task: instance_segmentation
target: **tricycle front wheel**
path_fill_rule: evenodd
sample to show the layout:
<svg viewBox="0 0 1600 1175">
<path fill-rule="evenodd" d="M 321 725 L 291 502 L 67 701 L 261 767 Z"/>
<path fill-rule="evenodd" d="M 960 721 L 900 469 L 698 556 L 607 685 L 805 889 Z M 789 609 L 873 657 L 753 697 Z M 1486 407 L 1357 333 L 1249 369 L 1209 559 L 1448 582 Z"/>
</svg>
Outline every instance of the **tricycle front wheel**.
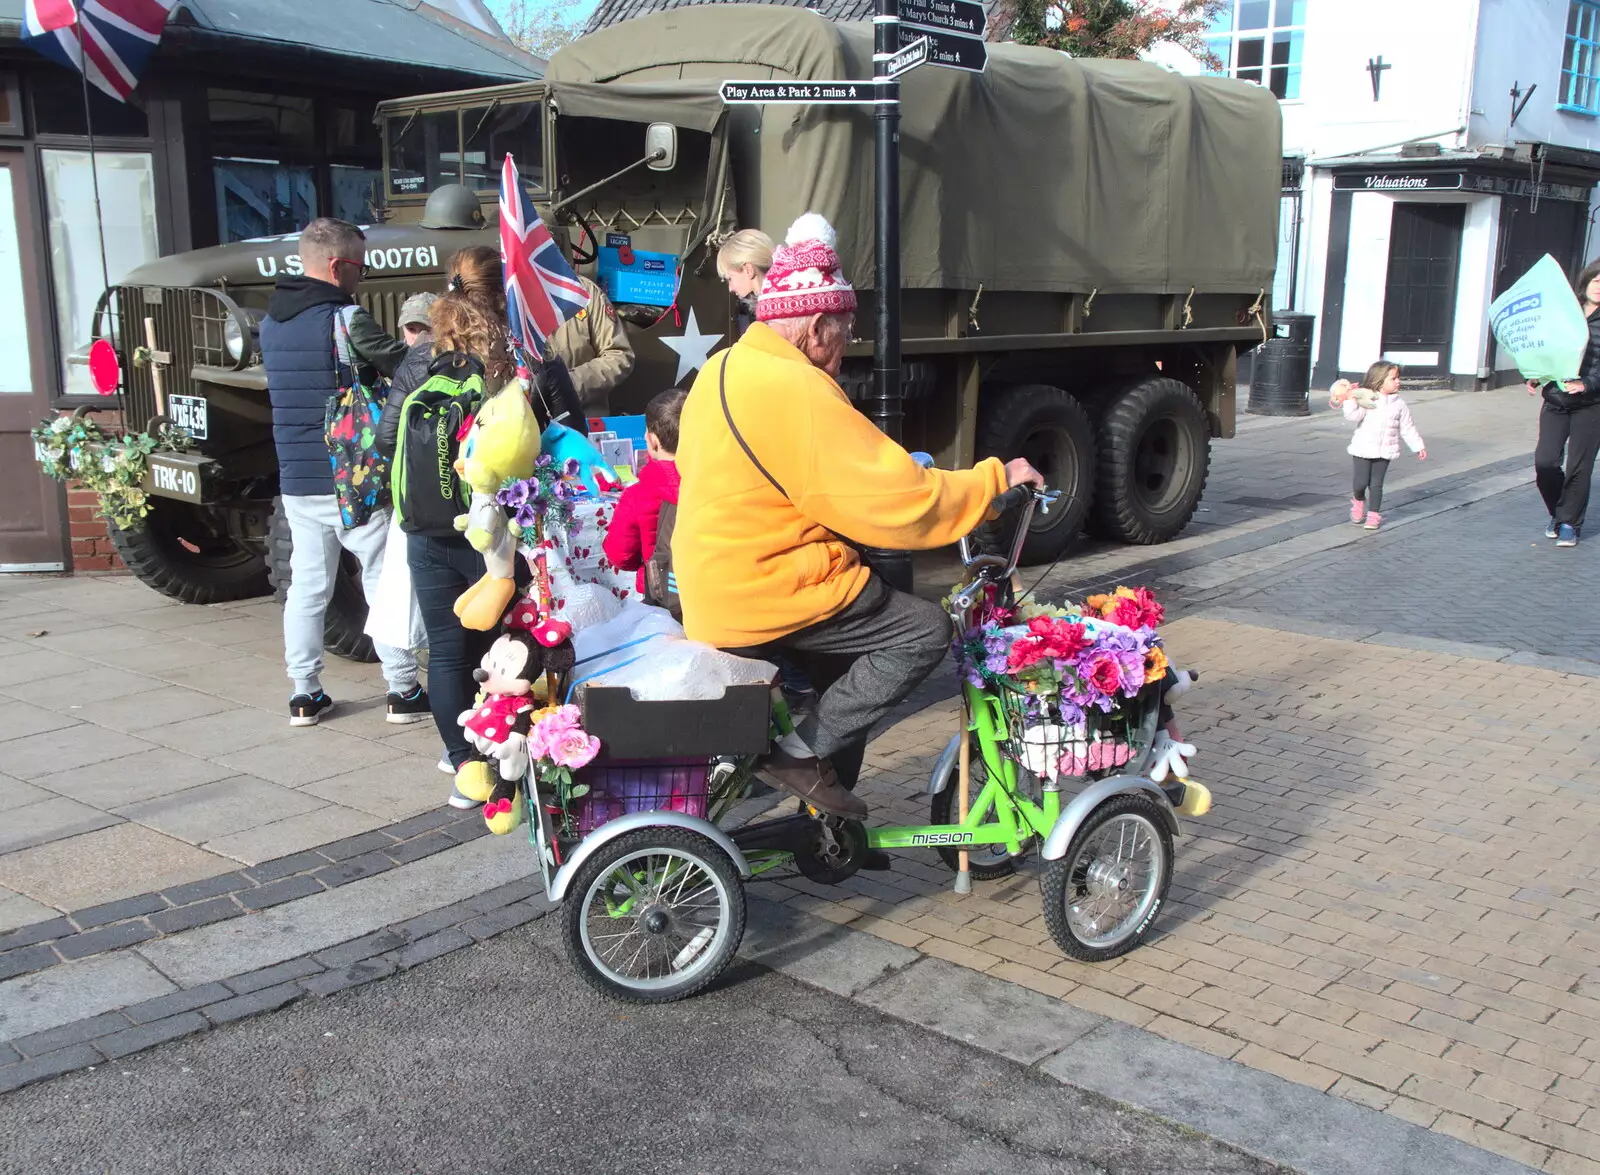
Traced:
<svg viewBox="0 0 1600 1175">
<path fill-rule="evenodd" d="M 1087 962 L 1100 962 L 1125 954 L 1139 944 L 1153 926 L 1172 880 L 1173 842 L 1160 807 L 1151 796 L 1127 794 L 1112 797 L 1094 811 L 1072 839 L 1064 856 L 1048 863 L 1040 879 L 1046 924 L 1059 947 L 1071 957 Z"/>
<path fill-rule="evenodd" d="M 686 829 L 665 826 L 639 829 L 608 843 L 579 869 L 569 889 L 564 915 L 566 949 L 575 967 L 590 985 L 612 998 L 639 1003 L 666 1003 L 703 991 L 728 966 L 742 939 L 746 916 L 745 892 L 738 870 L 727 854 L 707 837 Z"/>
</svg>

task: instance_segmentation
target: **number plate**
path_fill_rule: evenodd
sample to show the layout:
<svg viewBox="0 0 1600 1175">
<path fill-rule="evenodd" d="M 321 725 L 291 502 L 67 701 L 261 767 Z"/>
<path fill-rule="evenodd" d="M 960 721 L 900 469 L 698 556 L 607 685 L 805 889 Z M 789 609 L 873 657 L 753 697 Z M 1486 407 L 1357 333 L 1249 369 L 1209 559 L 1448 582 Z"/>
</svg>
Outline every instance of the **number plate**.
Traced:
<svg viewBox="0 0 1600 1175">
<path fill-rule="evenodd" d="M 208 403 L 203 397 L 172 395 L 167 398 L 168 416 L 176 428 L 183 429 L 196 439 L 204 440 L 208 438 Z"/>
<path fill-rule="evenodd" d="M 147 457 L 147 470 L 144 488 L 155 495 L 203 504 L 205 487 L 201 467 L 201 461 L 190 455 L 173 455 L 157 453 Z"/>
</svg>

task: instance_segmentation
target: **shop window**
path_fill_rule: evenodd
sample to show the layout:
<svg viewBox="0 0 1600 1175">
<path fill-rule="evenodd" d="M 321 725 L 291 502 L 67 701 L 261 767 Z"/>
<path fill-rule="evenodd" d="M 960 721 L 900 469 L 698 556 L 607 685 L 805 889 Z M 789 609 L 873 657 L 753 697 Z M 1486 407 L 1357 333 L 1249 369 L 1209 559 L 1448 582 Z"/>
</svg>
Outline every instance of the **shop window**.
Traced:
<svg viewBox="0 0 1600 1175">
<path fill-rule="evenodd" d="M 212 154 L 223 157 L 309 160 L 317 154 L 313 98 L 212 88 L 208 92 L 209 135 Z"/>
<path fill-rule="evenodd" d="M 124 103 L 112 99 L 93 86 L 88 87 L 88 119 L 85 115 L 85 94 L 81 74 L 63 68 L 50 68 L 29 75 L 27 83 L 36 134 L 83 136 L 88 133 L 90 120 L 95 137 L 126 137 L 147 138 L 150 134 L 145 111 L 132 103 Z"/>
<path fill-rule="evenodd" d="M 1300 94 L 1306 0 L 1225 0 L 1206 35 L 1206 43 L 1221 62 L 1221 73 L 1266 86 L 1281 100 L 1297 100 Z"/>
<path fill-rule="evenodd" d="M 0 74 L 0 134 L 11 135 L 20 135 L 24 132 L 18 82 L 15 75 Z"/>
<path fill-rule="evenodd" d="M 443 184 L 460 182 L 460 161 L 458 111 L 445 111 L 396 115 L 387 120 L 388 159 L 390 178 L 390 193 L 394 195 L 425 195 Z"/>
<path fill-rule="evenodd" d="M 45 188 L 50 263 L 62 348 L 64 394 L 93 394 L 86 364 L 95 308 L 106 284 L 105 272 L 114 285 L 130 270 L 158 257 L 153 161 L 149 153 L 97 151 L 93 159 L 86 150 L 43 149 L 39 152 Z M 97 223 L 94 182 L 98 178 L 106 266 L 102 270 L 101 235 Z"/>
<path fill-rule="evenodd" d="M 298 232 L 318 214 L 313 168 L 252 159 L 217 158 L 212 161 L 220 243 Z"/>
<path fill-rule="evenodd" d="M 330 169 L 332 207 L 330 216 L 360 225 L 372 224 L 375 219 L 373 210 L 378 205 L 382 175 L 379 169 L 334 164 Z"/>
<path fill-rule="evenodd" d="M 1591 115 L 1600 114 L 1600 3 L 1595 0 L 1571 0 L 1567 28 L 1558 107 L 1563 110 Z"/>
<path fill-rule="evenodd" d="M 532 101 L 464 109 L 462 113 L 464 183 L 477 191 L 498 190 L 505 154 L 514 155 L 523 184 L 536 191 L 543 190 L 543 122 L 540 105 Z"/>
</svg>

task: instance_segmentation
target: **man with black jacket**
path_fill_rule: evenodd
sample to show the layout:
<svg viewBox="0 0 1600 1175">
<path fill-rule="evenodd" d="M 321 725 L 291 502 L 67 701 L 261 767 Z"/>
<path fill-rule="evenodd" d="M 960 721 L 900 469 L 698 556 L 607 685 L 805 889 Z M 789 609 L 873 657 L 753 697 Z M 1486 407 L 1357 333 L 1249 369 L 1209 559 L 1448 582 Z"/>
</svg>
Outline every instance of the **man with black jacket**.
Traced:
<svg viewBox="0 0 1600 1175">
<path fill-rule="evenodd" d="M 324 614 L 335 584 L 342 548 L 354 554 L 362 568 L 364 589 L 369 601 L 375 597 L 391 518 L 386 507 L 361 526 L 346 531 L 335 496 L 331 464 L 324 431 L 327 407 L 339 390 L 335 356 L 335 321 L 347 314 L 349 339 L 364 387 L 391 376 L 407 353 L 406 345 L 387 334 L 352 298 L 364 272 L 364 234 L 354 225 L 328 217 L 312 221 L 301 234 L 299 244 L 304 276 L 279 278 L 260 329 L 261 350 L 267 373 L 283 506 L 292 534 L 291 578 L 284 610 L 286 661 L 294 691 L 289 704 L 291 726 L 314 726 L 333 703 L 322 687 Z M 420 721 L 429 716 L 428 700 L 419 683 L 416 657 L 408 650 L 376 645 L 388 687 L 387 721 L 402 724 Z"/>
</svg>

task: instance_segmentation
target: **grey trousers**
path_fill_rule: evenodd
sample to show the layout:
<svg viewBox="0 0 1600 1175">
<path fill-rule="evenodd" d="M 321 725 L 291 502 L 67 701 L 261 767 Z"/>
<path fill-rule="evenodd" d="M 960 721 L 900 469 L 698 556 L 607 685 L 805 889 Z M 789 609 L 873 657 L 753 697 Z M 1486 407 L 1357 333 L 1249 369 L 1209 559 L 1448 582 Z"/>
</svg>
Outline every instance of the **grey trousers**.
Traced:
<svg viewBox="0 0 1600 1175">
<path fill-rule="evenodd" d="M 836 616 L 760 646 L 728 650 L 739 655 L 767 659 L 781 653 L 810 677 L 820 696 L 811 712 L 798 724 L 797 733 L 817 755 L 831 758 L 839 781 L 847 788 L 854 788 L 871 728 L 909 695 L 950 653 L 952 634 L 950 620 L 937 604 L 891 589 L 874 574 L 858 598 Z"/>
</svg>

